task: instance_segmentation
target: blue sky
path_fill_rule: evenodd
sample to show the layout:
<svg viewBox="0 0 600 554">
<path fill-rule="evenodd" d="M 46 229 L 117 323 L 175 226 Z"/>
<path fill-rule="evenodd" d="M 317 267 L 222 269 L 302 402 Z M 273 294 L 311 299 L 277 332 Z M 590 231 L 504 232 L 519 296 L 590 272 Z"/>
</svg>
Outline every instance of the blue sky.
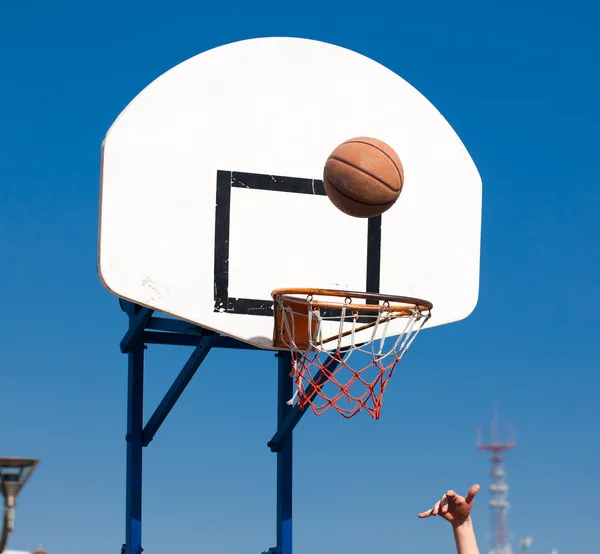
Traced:
<svg viewBox="0 0 600 554">
<path fill-rule="evenodd" d="M 126 104 L 148 83 L 175 64 L 212 47 L 243 38 L 274 35 L 300 36 L 333 42 L 365 54 L 399 73 L 433 102 L 460 135 L 480 170 L 484 185 L 481 292 L 478 308 L 468 320 L 421 335 L 389 386 L 381 420 L 306 416 L 297 429 L 295 447 L 295 546 L 297 552 L 408 552 L 415 554 L 452 551 L 451 533 L 441 520 L 418 521 L 416 515 L 451 487 L 464 492 L 473 481 L 487 486 L 488 467 L 485 455 L 475 452 L 475 424 L 489 422 L 493 402 L 499 402 L 501 419 L 516 425 L 519 444 L 506 463 L 513 507 L 509 519 L 514 536 L 533 534 L 533 553 L 597 551 L 599 540 L 597 529 L 600 376 L 595 344 L 600 304 L 598 128 L 600 124 L 597 28 L 599 9 L 591 2 L 497 2 L 351 4 L 347 3 L 236 3 L 205 5 L 175 1 L 167 3 L 12 2 L 0 11 L 0 298 L 1 454 L 40 457 L 43 462 L 20 498 L 12 547 L 32 549 L 41 544 L 53 554 L 118 552 L 124 537 L 125 422 L 126 360 L 117 347 L 127 322 L 115 299 L 101 287 L 96 271 L 97 210 L 100 144 L 106 130 Z M 275 543 L 275 457 L 265 446 L 275 427 L 276 365 L 271 353 L 212 352 L 144 456 L 144 543 L 146 552 L 258 553 Z M 150 347 L 146 376 L 146 410 L 152 411 L 189 353 L 185 348 Z M 485 489 L 478 498 L 474 516 L 483 554 L 487 549 L 489 514 Z"/>
</svg>

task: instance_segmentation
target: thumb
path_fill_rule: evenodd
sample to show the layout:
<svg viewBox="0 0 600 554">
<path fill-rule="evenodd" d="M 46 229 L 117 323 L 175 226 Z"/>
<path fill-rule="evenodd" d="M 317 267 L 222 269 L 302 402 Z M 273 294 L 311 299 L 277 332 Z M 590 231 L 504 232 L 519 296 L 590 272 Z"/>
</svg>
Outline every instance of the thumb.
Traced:
<svg viewBox="0 0 600 554">
<path fill-rule="evenodd" d="M 477 493 L 480 489 L 480 487 L 478 484 L 474 484 L 469 490 L 465 498 L 466 502 L 470 504 L 473 502 L 475 497 Z"/>
</svg>

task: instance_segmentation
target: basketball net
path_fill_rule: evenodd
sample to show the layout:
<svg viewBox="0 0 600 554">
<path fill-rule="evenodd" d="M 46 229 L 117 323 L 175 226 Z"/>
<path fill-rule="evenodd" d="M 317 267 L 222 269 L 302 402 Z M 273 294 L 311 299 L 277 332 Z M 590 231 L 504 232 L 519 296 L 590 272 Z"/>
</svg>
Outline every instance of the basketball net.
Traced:
<svg viewBox="0 0 600 554">
<path fill-rule="evenodd" d="M 351 418 L 364 408 L 375 419 L 379 419 L 384 391 L 397 363 L 401 360 L 431 315 L 432 303 L 417 299 L 376 294 L 314 289 L 288 289 L 273 291 L 276 312 L 274 338 L 275 345 L 292 351 L 292 375 L 297 390 L 289 405 L 296 400 L 301 410 L 309 406 L 316 415 L 321 415 L 334 407 L 344 418 Z M 388 337 L 389 323 L 402 318 L 401 332 L 394 326 L 394 337 Z"/>
</svg>

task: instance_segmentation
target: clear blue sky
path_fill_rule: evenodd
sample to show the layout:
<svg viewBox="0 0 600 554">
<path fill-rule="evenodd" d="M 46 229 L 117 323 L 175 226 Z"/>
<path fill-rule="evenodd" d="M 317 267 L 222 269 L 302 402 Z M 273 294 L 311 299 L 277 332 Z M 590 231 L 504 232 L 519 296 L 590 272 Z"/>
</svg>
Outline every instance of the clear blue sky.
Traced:
<svg viewBox="0 0 600 554">
<path fill-rule="evenodd" d="M 113 119 L 142 88 L 173 65 L 214 46 L 244 38 L 273 35 L 304 36 L 347 46 L 392 68 L 428 97 L 456 129 L 478 165 L 484 184 L 481 293 L 478 308 L 467 321 L 422 334 L 388 388 L 382 419 L 306 416 L 297 430 L 295 449 L 295 546 L 297 552 L 360 554 L 378 552 L 428 554 L 453 551 L 450 530 L 441 520 L 418 521 L 416 516 L 450 487 L 464 492 L 473 481 L 487 485 L 488 467 L 485 455 L 474 452 L 474 427 L 490 420 L 492 403 L 499 402 L 501 419 L 517 426 L 519 446 L 508 458 L 512 533 L 534 535 L 534 554 L 597 552 L 600 442 L 600 370 L 596 345 L 600 305 L 598 129 L 600 125 L 598 7 L 592 2 L 431 2 L 350 4 L 339 2 L 271 3 L 113 2 L 5 2 L 0 12 L 0 368 L 0 454 L 39 457 L 43 462 L 20 498 L 12 547 L 33 549 L 40 543 L 53 554 L 118 553 L 124 537 L 125 421 L 126 360 L 117 347 L 127 323 L 114 298 L 102 288 L 96 273 L 97 206 L 100 144 Z M 275 427 L 276 365 L 271 353 L 213 352 L 145 454 L 144 539 L 146 553 L 257 554 L 275 543 L 275 457 L 265 446 Z M 154 407 L 189 353 L 185 348 L 151 347 L 147 375 L 147 411 Z M 488 536 L 487 490 L 482 490 L 474 516 L 484 554 Z"/>
</svg>

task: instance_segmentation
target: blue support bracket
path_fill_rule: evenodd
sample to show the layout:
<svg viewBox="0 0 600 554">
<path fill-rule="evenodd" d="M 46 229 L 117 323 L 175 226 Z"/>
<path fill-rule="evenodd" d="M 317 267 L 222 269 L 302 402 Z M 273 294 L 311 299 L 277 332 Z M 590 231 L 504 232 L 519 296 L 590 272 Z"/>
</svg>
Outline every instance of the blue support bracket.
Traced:
<svg viewBox="0 0 600 554">
<path fill-rule="evenodd" d="M 126 554 L 142 554 L 142 456 L 143 446 L 142 442 L 143 418 L 144 370 L 144 343 L 138 339 L 129 346 L 128 353 L 127 432 L 126 438 L 127 444 L 126 471 L 126 545 L 125 550 Z M 130 329 L 136 325 L 136 316 L 133 309 L 129 313 L 131 325 Z"/>
<path fill-rule="evenodd" d="M 159 320 L 158 326 L 162 318 L 152 318 L 154 311 L 121 299 L 120 304 L 129 317 L 129 327 L 120 344 L 121 350 L 128 355 L 127 429 L 126 439 L 127 445 L 126 470 L 126 515 L 125 543 L 122 548 L 122 554 L 142 554 L 142 473 L 143 449 L 150 441 L 144 438 L 143 402 L 144 398 L 144 354 L 146 347 L 146 329 L 153 324 L 152 319 Z M 195 336 L 196 350 L 161 403 L 147 426 L 150 440 L 154 435 L 200 364 L 204 359 L 217 335 L 208 332 L 202 337 Z M 181 325 L 177 330 L 182 331 Z"/>
<path fill-rule="evenodd" d="M 182 335 L 192 335 L 201 336 L 206 333 L 203 328 L 191 323 L 185 321 L 162 317 L 152 317 L 145 329 L 150 330 L 165 331 Z"/>
<path fill-rule="evenodd" d="M 146 446 L 152 441 L 156 433 L 193 377 L 199 367 L 206 357 L 218 338 L 218 334 L 208 334 L 201 338 L 200 342 L 184 366 L 175 380 L 150 418 L 143 431 L 143 445 Z"/>
<path fill-rule="evenodd" d="M 129 328 L 122 340 L 120 344 L 121 353 L 129 353 L 134 344 L 139 340 L 152 316 L 155 311 L 150 309 L 141 307 L 126 301 L 123 301 L 123 306 L 129 317 L 130 321 Z"/>
<path fill-rule="evenodd" d="M 293 465 L 293 436 L 290 432 L 285 435 L 277 455 L 277 554 L 292 554 L 292 501 L 293 493 L 292 489 Z M 278 428 L 285 422 L 293 408 L 287 403 L 293 394 L 293 380 L 290 374 L 292 361 L 291 352 L 287 351 L 277 353 L 278 361 L 278 383 L 277 416 Z"/>
<path fill-rule="evenodd" d="M 272 452 L 279 452 L 287 435 L 291 433 L 308 409 L 308 403 L 301 408 L 297 402 L 287 414 L 285 419 L 278 427 L 276 432 L 267 444 Z M 306 388 L 306 395 L 310 400 L 317 394 L 318 390 L 330 377 L 342 360 L 333 357 L 326 365 L 324 369 L 318 372 L 315 376 L 311 384 Z M 342 351 L 342 356 L 346 352 Z"/>
<path fill-rule="evenodd" d="M 172 333 L 156 331 L 145 331 L 142 335 L 142 339 L 146 344 L 159 345 L 191 346 L 196 347 L 200 342 L 203 335 Z"/>
<path fill-rule="evenodd" d="M 145 331 L 140 338 L 147 344 L 173 345 L 184 346 L 197 346 L 203 335 L 192 333 L 188 334 L 184 333 L 176 333 L 157 331 Z M 251 350 L 259 350 L 258 347 L 237 340 L 228 336 L 218 335 L 212 348 L 221 348 Z"/>
<path fill-rule="evenodd" d="M 129 317 L 129 327 L 120 343 L 121 350 L 128 355 L 127 448 L 126 475 L 126 540 L 121 552 L 125 554 L 142 554 L 142 449 L 150 443 L 202 363 L 212 348 L 257 349 L 259 348 L 180 320 L 154 316 L 154 310 L 121 299 L 120 304 Z M 277 453 L 277 546 L 269 549 L 269 554 L 292 554 L 292 514 L 293 430 L 306 410 L 287 404 L 293 395 L 292 360 L 291 351 L 277 352 L 278 367 L 277 431 L 269 443 L 271 450 Z M 194 347 L 194 351 L 146 424 L 143 420 L 144 382 L 144 354 L 147 344 L 160 344 L 190 346 Z M 313 396 L 332 373 L 339 362 L 333 360 L 322 372 L 318 373 L 307 393 Z"/>
</svg>

